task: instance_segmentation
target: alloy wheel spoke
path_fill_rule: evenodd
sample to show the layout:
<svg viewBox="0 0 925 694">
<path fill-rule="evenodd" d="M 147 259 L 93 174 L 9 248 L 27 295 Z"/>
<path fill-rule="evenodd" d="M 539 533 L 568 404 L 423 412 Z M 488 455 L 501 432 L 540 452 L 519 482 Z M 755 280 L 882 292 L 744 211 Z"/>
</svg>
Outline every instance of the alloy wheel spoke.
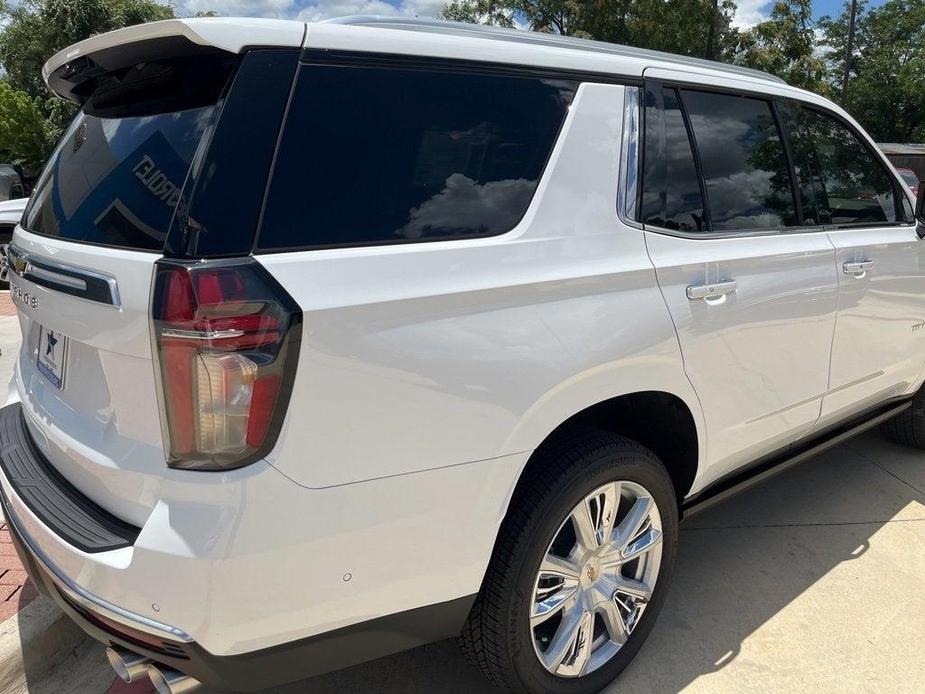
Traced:
<svg viewBox="0 0 925 694">
<path fill-rule="evenodd" d="M 643 602 L 647 602 L 651 599 L 652 591 L 650 587 L 644 582 L 626 578 L 619 575 L 615 582 L 615 593 L 621 595 L 629 596 L 635 599 L 636 603 Z"/>
<path fill-rule="evenodd" d="M 569 612 L 569 607 L 572 603 L 572 598 L 576 596 L 579 590 L 577 582 L 566 579 L 559 585 L 549 589 L 543 589 L 537 588 L 537 596 L 532 608 L 530 619 L 531 628 L 538 626 L 560 612 Z"/>
<path fill-rule="evenodd" d="M 658 530 L 651 527 L 635 539 L 623 550 L 622 554 L 624 562 L 629 562 L 649 552 L 654 548 L 661 544 L 662 538 L 662 533 Z"/>
<path fill-rule="evenodd" d="M 649 496 L 638 497 L 624 519 L 619 524 L 614 534 L 614 543 L 617 548 L 624 550 L 639 535 L 649 518 L 650 513 L 654 505 L 653 499 Z"/>
<path fill-rule="evenodd" d="M 571 517 L 574 528 L 578 553 L 579 556 L 589 551 L 594 550 L 597 546 L 595 535 L 595 529 L 593 521 L 590 515 L 586 504 L 582 504 L 573 511 Z"/>
<path fill-rule="evenodd" d="M 599 610 L 611 641 L 621 645 L 626 642 L 628 635 L 628 631 L 622 614 L 616 601 L 613 599 L 600 604 Z"/>
<path fill-rule="evenodd" d="M 584 501 L 594 525 L 596 546 L 599 547 L 611 544 L 615 518 L 617 514 L 620 498 L 620 485 L 614 481 L 597 490 Z"/>
<path fill-rule="evenodd" d="M 542 562 L 539 570 L 540 578 L 547 577 L 563 577 L 577 580 L 580 573 L 580 567 L 568 559 L 547 553 Z"/>
<path fill-rule="evenodd" d="M 583 672 L 590 658 L 591 652 L 594 619 L 593 614 L 585 610 L 574 609 L 565 615 L 552 641 L 544 654 L 545 666 L 553 672 L 564 670 L 563 674 L 575 676 Z"/>
</svg>

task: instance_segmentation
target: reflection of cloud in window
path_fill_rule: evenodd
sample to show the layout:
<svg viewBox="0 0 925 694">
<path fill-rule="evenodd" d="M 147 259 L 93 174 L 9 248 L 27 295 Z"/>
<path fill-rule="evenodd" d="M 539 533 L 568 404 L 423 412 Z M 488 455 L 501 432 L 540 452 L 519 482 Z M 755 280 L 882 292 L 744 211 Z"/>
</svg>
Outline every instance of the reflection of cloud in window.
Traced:
<svg viewBox="0 0 925 694">
<path fill-rule="evenodd" d="M 409 222 L 395 233 L 400 236 L 413 239 L 451 232 L 460 232 L 464 234 L 493 233 L 508 230 L 516 225 L 527 206 L 537 181 L 522 179 L 509 179 L 479 184 L 462 174 L 456 173 L 449 176 L 442 191 L 409 212 Z"/>
<path fill-rule="evenodd" d="M 760 170 L 741 171 L 719 178 L 714 178 L 707 181 L 711 204 L 718 214 L 716 221 L 731 221 L 732 216 L 756 208 L 763 209 L 766 198 L 770 192 L 770 173 Z M 780 220 L 776 218 L 769 224 L 774 225 Z"/>
</svg>

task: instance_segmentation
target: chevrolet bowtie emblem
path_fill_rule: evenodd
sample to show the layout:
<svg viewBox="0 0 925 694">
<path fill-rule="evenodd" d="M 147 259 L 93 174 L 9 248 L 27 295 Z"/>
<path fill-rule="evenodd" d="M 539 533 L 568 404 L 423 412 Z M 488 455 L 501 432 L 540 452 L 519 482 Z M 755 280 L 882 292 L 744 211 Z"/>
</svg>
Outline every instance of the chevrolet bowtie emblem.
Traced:
<svg viewBox="0 0 925 694">
<path fill-rule="evenodd" d="M 15 273 L 21 276 L 27 273 L 29 269 L 29 262 L 25 257 L 11 254 L 9 257 L 11 262 L 11 267 Z"/>
</svg>

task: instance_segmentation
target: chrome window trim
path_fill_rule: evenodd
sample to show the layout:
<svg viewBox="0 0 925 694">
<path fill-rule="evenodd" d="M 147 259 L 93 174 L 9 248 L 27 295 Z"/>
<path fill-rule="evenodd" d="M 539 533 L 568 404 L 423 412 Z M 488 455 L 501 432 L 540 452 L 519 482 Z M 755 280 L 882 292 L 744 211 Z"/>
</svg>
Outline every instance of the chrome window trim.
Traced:
<svg viewBox="0 0 925 694">
<path fill-rule="evenodd" d="M 627 86 L 625 91 L 621 148 L 617 195 L 617 213 L 621 222 L 636 229 L 645 229 L 644 225 L 637 221 L 639 200 L 640 126 L 640 100 L 641 88 L 636 86 Z"/>
</svg>

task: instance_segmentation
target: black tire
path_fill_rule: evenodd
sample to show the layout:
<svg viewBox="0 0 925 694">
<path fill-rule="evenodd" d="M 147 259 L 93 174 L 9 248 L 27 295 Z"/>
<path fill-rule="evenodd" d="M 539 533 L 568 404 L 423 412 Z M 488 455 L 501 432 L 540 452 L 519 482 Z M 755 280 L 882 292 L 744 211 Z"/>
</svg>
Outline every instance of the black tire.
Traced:
<svg viewBox="0 0 925 694">
<path fill-rule="evenodd" d="M 673 483 L 665 467 L 651 451 L 628 439 L 594 429 L 580 429 L 536 454 L 541 458 L 530 465 L 534 473 L 519 489 L 502 525 L 485 579 L 460 638 L 461 651 L 497 686 L 506 692 L 527 692 L 531 694 L 589 694 L 605 687 L 629 664 L 648 635 L 660 611 L 674 571 L 678 538 L 678 505 Z M 562 522 L 581 500 L 599 486 L 615 480 L 626 480 L 642 485 L 653 496 L 661 517 L 663 550 L 658 576 L 649 604 L 625 644 L 609 662 L 592 672 L 577 678 L 559 677 L 548 672 L 535 655 L 529 623 L 529 603 L 540 562 Z"/>
<path fill-rule="evenodd" d="M 899 444 L 920 449 L 925 449 L 925 390 L 920 390 L 913 399 L 912 405 L 898 415 L 883 423 L 880 428 L 882 433 L 888 438 Z"/>
</svg>

